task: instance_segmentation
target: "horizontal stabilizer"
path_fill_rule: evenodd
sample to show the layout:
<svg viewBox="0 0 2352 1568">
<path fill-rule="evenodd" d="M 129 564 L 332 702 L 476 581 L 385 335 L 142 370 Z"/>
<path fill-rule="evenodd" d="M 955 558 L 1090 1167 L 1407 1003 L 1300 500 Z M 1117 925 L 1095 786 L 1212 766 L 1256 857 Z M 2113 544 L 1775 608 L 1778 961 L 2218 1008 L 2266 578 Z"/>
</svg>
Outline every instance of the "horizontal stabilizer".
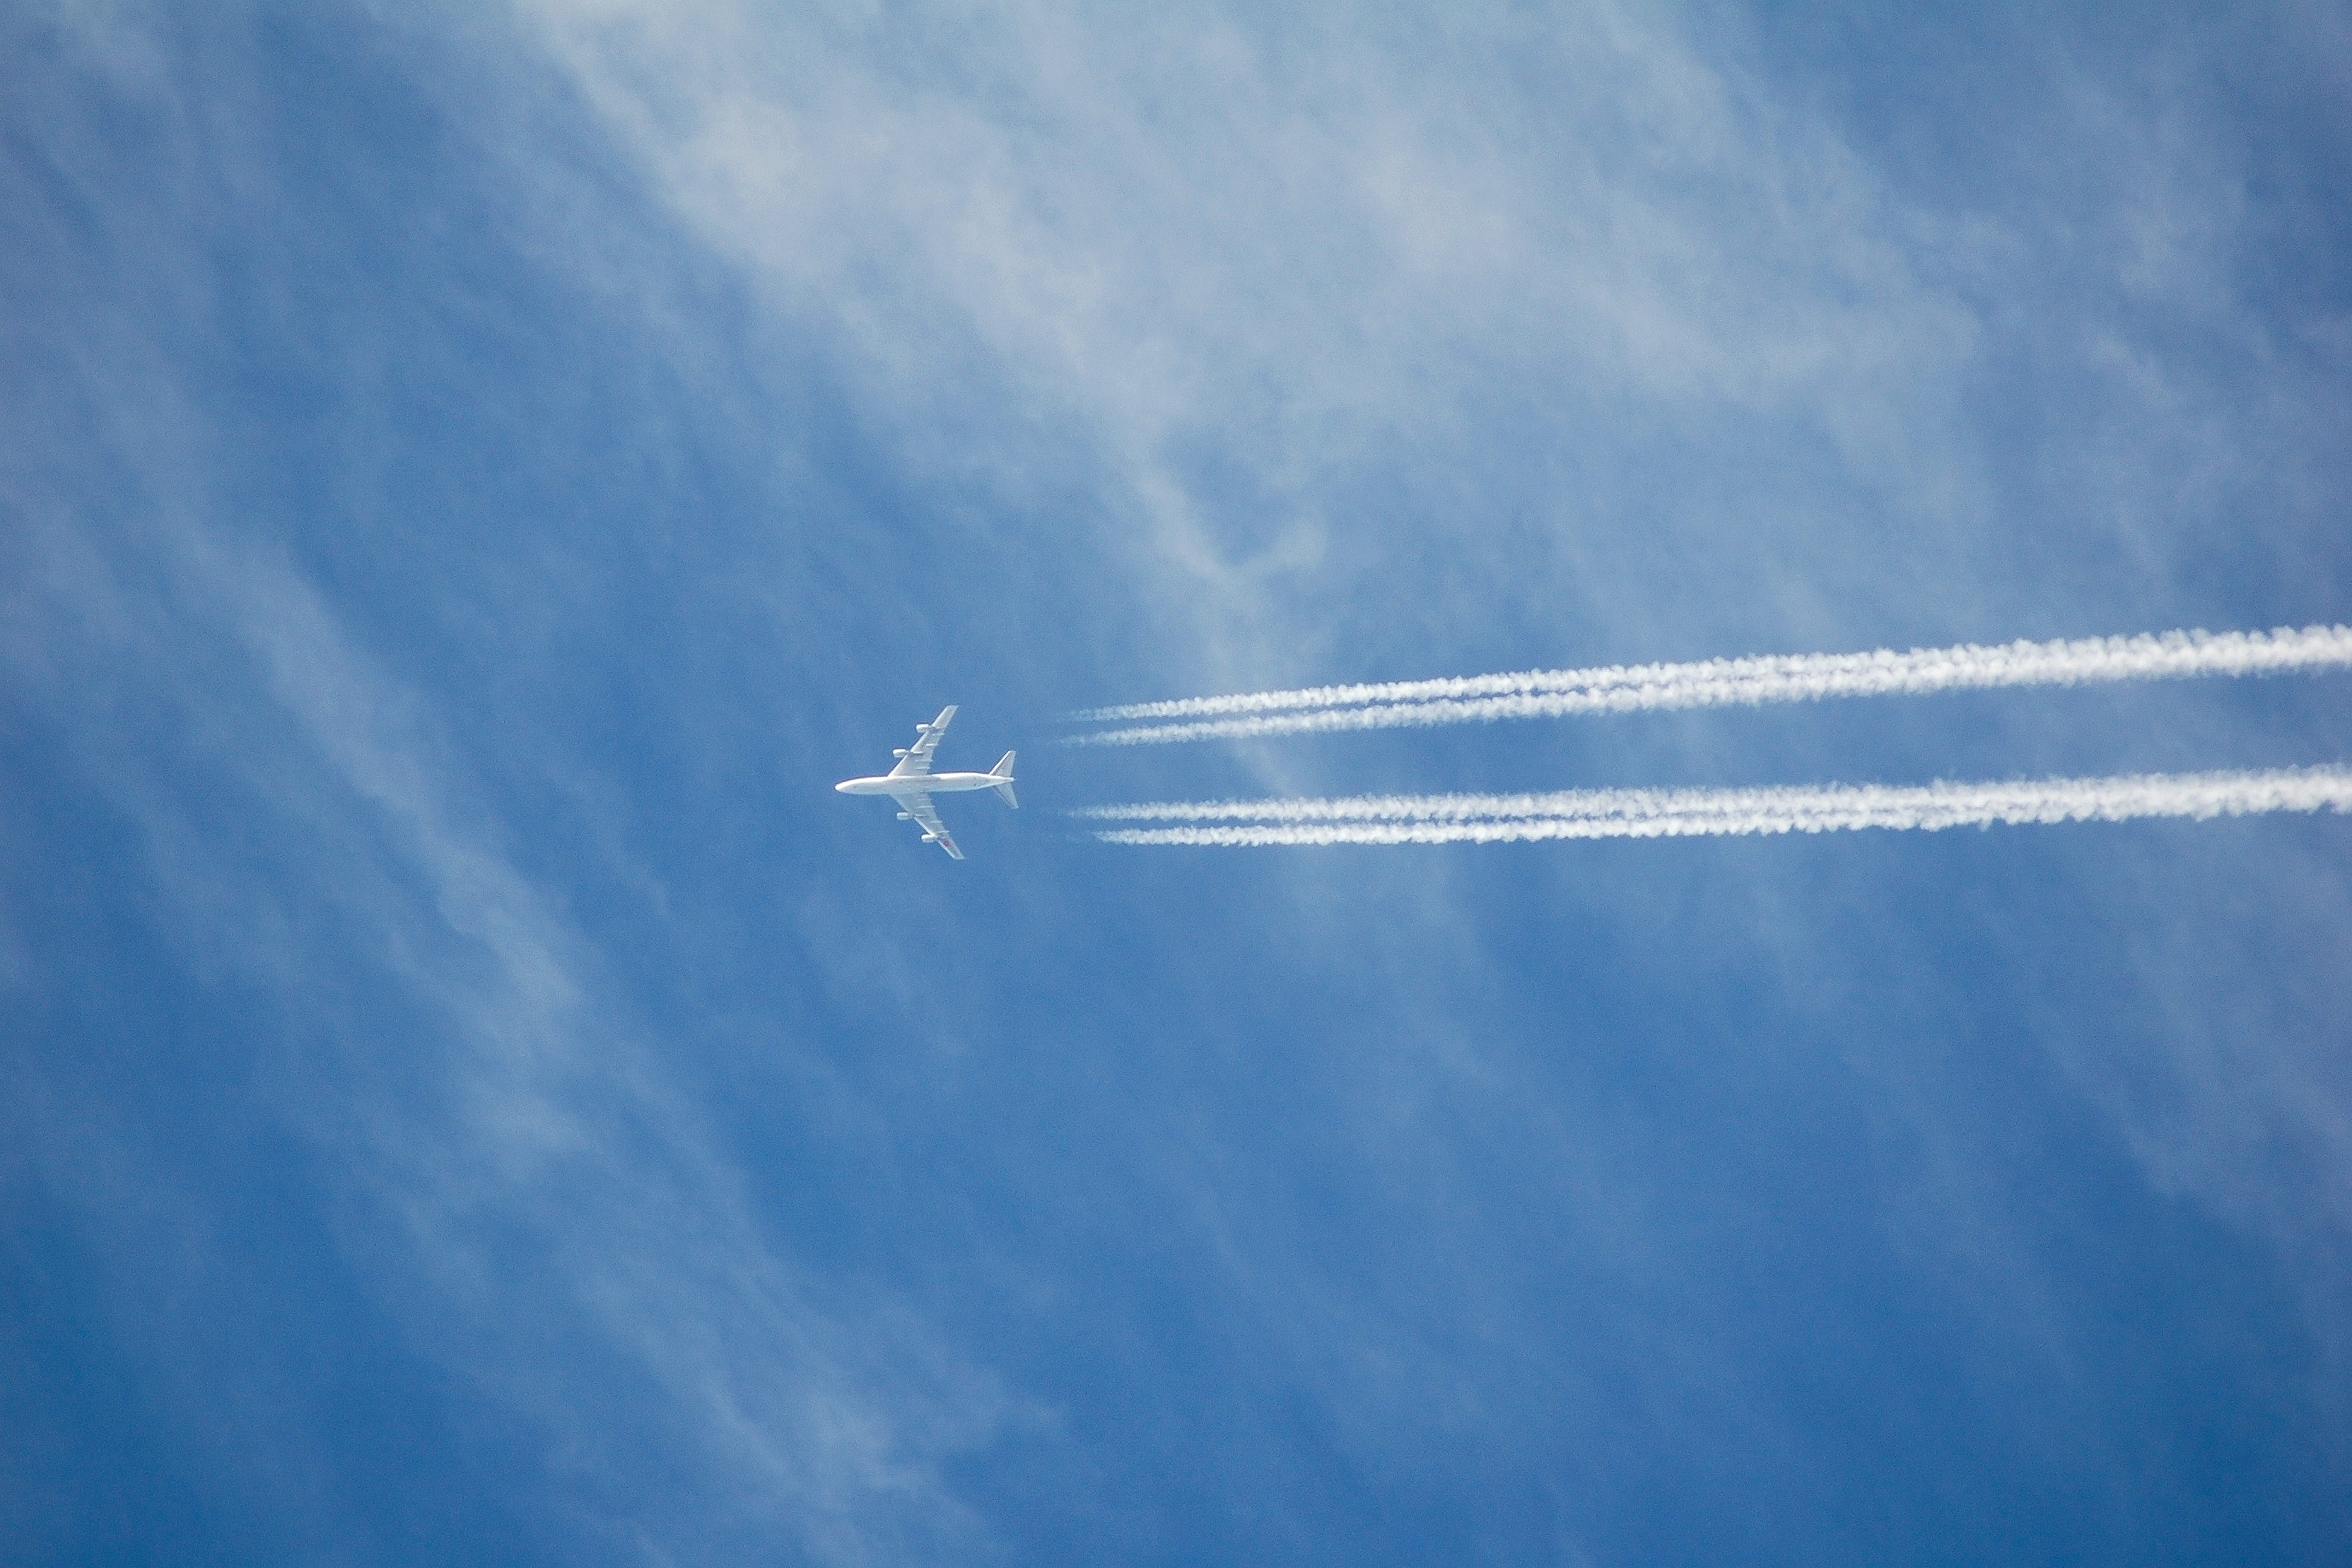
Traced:
<svg viewBox="0 0 2352 1568">
<path fill-rule="evenodd" d="M 1016 752 L 1009 750 L 991 771 L 990 777 L 1000 781 L 992 786 L 995 793 L 1011 807 L 1018 808 L 1018 801 L 1013 790 L 1013 767 Z"/>
</svg>

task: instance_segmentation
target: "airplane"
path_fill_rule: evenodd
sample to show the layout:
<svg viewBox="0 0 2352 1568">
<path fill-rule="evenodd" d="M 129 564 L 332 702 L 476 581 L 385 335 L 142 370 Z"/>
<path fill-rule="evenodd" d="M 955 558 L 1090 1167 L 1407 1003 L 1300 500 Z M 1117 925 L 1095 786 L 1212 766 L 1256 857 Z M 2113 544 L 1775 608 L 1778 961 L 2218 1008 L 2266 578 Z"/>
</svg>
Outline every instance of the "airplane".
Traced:
<svg viewBox="0 0 2352 1568">
<path fill-rule="evenodd" d="M 835 785 L 838 792 L 855 795 L 889 795 L 899 804 L 898 820 L 912 820 L 920 826 L 924 842 L 939 844 L 952 858 L 965 858 L 931 805 L 932 794 L 992 789 L 1012 808 L 1019 805 L 1013 787 L 1015 752 L 1009 750 L 990 773 L 931 773 L 931 763 L 939 743 L 958 709 L 949 704 L 929 724 L 917 724 L 917 741 L 911 748 L 895 749 L 896 764 L 889 774 L 845 780 Z"/>
</svg>

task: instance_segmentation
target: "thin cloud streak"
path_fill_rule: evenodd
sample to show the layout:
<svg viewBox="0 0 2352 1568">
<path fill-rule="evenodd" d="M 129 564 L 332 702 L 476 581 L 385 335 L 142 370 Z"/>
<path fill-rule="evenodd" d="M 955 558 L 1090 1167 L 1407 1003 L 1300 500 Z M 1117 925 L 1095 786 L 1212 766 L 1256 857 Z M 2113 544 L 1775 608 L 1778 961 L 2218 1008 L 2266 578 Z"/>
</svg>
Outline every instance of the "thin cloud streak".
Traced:
<svg viewBox="0 0 2352 1568">
<path fill-rule="evenodd" d="M 2112 637 L 1841 654 L 1790 655 L 1318 688 L 1182 700 L 1086 710 L 1075 716 L 1087 722 L 1175 717 L 1194 721 L 1127 728 L 1066 738 L 1073 745 L 1128 745 L 1662 710 L 1993 688 L 2253 674 L 2352 666 L 2352 626 L 2338 625 L 2217 634 L 2193 629 Z"/>
<path fill-rule="evenodd" d="M 1727 790 L 1616 790 L 1496 795 L 1390 796 L 1108 806 L 1076 814 L 1094 820 L 1174 823 L 1180 826 L 1105 829 L 1093 836 L 1107 844 L 1181 846 L 1383 845 L 1806 833 L 1875 828 L 1934 831 L 1958 826 L 2175 817 L 2200 819 L 2273 813 L 2352 810 L 2352 769 L 2325 767 L 2278 771 L 2138 775 L 1905 786 L 1841 784 Z"/>
</svg>

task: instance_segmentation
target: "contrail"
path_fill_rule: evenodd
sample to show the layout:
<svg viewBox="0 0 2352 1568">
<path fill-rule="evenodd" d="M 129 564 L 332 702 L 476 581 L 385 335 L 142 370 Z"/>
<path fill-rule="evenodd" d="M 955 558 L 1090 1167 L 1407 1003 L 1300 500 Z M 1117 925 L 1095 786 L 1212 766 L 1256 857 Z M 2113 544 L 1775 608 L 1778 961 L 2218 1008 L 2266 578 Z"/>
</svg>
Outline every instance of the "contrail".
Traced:
<svg viewBox="0 0 2352 1568">
<path fill-rule="evenodd" d="M 2291 811 L 2352 810 L 2352 769 L 2320 767 L 2308 769 L 1971 783 L 1937 782 L 1922 786 L 1836 785 L 1717 790 L 1605 790 L 1505 795 L 1462 795 L 1163 804 L 1098 807 L 1075 814 L 1094 820 L 1179 824 L 1098 830 L 1096 838 L 1115 844 L 1255 847 L 1286 845 L 1374 845 L 1766 834 L 1880 828 L 1935 831 L 1957 826 L 2169 817 L 2206 818 Z"/>
<path fill-rule="evenodd" d="M 1560 716 L 2007 687 L 2248 674 L 2352 666 L 2352 626 L 2338 625 L 2221 634 L 2192 630 L 2112 637 L 1863 653 L 1776 656 L 1318 688 L 1184 700 L 1090 710 L 1075 716 L 1087 722 L 1171 718 L 1183 721 L 1134 726 L 1068 737 L 1067 745 L 1125 745 Z"/>
</svg>

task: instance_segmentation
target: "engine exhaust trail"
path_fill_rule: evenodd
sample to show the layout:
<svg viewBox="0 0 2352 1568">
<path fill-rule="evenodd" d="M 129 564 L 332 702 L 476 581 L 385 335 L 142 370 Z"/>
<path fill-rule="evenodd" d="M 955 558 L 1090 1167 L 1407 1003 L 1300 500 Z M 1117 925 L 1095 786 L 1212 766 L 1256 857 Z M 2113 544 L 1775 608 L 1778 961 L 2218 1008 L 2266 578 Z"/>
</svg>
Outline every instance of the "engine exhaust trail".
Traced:
<svg viewBox="0 0 2352 1568">
<path fill-rule="evenodd" d="M 1503 795 L 1467 795 L 1161 804 L 1096 807 L 1074 815 L 1094 821 L 1161 824 L 1097 829 L 1095 838 L 1121 845 L 1233 847 L 1425 844 L 1829 832 L 1871 828 L 1935 831 L 1954 827 L 2172 817 L 2199 819 L 2276 813 L 2352 810 L 2352 768 L 2305 769 L 1898 785 L 1849 784 L 1721 790 L 1603 790 Z"/>
<path fill-rule="evenodd" d="M 1134 745 L 1606 713 L 1997 688 L 2263 674 L 2352 666 L 2352 627 L 2339 625 L 2218 634 L 2191 630 L 2112 637 L 1840 654 L 1789 655 L 1316 688 L 1181 700 L 1092 710 L 1073 716 L 1086 721 L 1176 720 L 1069 736 L 1069 745 Z"/>
</svg>

